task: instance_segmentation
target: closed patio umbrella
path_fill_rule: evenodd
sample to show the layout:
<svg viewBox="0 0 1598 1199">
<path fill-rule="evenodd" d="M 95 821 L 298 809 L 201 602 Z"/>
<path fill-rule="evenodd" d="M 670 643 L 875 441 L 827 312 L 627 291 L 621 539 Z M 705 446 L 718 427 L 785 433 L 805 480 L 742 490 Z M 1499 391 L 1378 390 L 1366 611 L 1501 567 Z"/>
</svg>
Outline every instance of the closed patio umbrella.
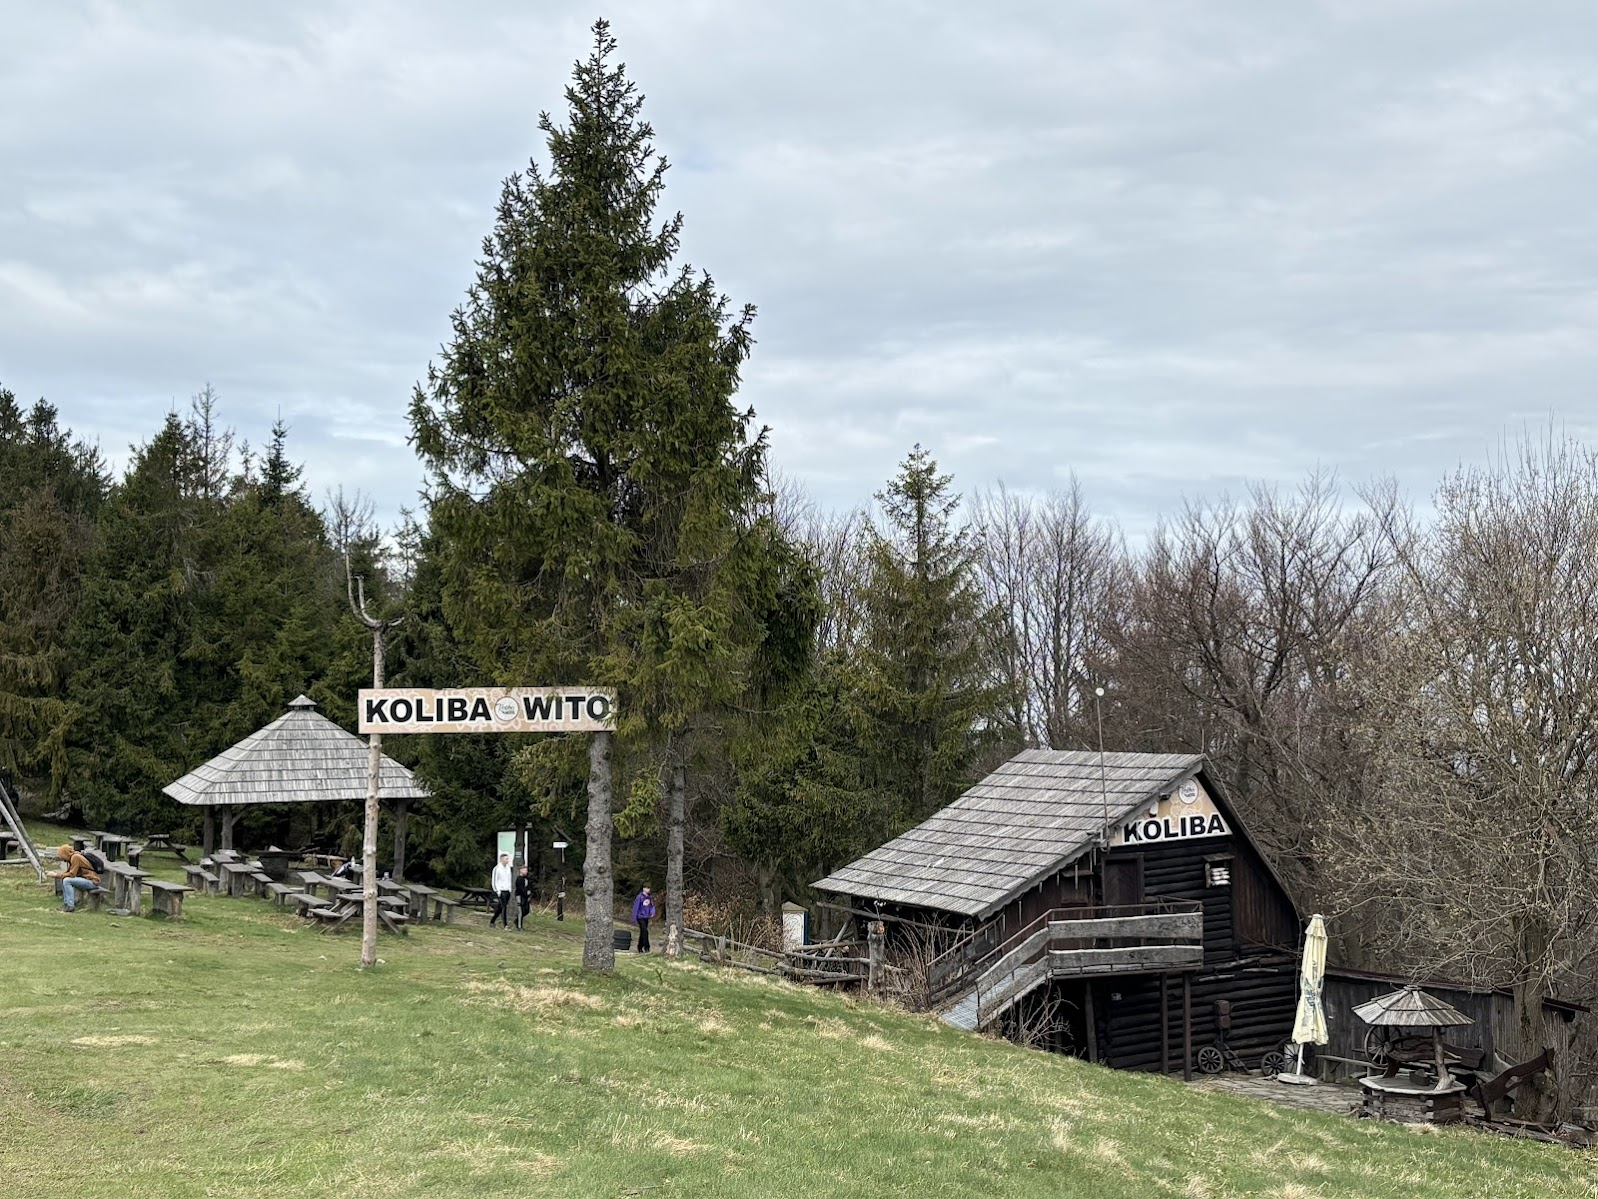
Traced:
<svg viewBox="0 0 1598 1199">
<path fill-rule="evenodd" d="M 1326 1045 L 1329 1039 L 1322 997 L 1327 951 L 1327 937 L 1323 916 L 1315 914 L 1306 929 L 1299 981 L 1300 992 L 1291 1036 L 1299 1048 L 1293 1074 L 1284 1073 L 1278 1076 L 1281 1081 L 1299 1084 L 1313 1083 L 1313 1079 L 1305 1077 L 1302 1070 L 1305 1044 Z"/>
</svg>

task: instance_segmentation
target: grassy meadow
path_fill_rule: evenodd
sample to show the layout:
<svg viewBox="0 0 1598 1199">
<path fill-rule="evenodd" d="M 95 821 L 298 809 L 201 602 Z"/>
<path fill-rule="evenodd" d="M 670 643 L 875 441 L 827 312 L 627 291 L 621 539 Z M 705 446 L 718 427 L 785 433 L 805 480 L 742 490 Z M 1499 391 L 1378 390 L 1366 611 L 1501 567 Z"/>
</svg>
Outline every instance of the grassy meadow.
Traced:
<svg viewBox="0 0 1598 1199">
<path fill-rule="evenodd" d="M 526 933 L 487 931 L 482 916 L 380 942 L 381 968 L 364 976 L 356 968 L 359 935 L 324 935 L 261 901 L 191 897 L 182 923 L 64 913 L 26 869 L 0 867 L 0 1193 L 32 1196 L 122 1191 L 143 1197 L 510 1196 L 1090 1196 L 1103 1199 L 1366 1196 L 1527 1199 L 1598 1195 L 1598 1159 L 1565 1149 L 1458 1131 L 1416 1130 L 1304 1113 L 1029 1051 L 944 1028 L 930 1019 L 732 971 L 625 956 L 611 978 L 580 973 L 581 923 L 537 915 Z M 145 862 L 180 878 L 170 857 Z"/>
</svg>

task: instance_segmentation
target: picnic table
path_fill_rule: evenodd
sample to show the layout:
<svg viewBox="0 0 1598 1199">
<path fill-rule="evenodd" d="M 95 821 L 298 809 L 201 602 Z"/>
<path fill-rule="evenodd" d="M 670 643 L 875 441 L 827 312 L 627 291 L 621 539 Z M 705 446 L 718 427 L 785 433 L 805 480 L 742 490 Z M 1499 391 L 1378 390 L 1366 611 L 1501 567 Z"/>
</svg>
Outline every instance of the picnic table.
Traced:
<svg viewBox="0 0 1598 1199">
<path fill-rule="evenodd" d="M 257 851 L 256 856 L 260 861 L 262 870 L 276 882 L 284 882 L 288 876 L 290 862 L 297 857 L 296 853 L 273 847 Z"/>
<path fill-rule="evenodd" d="M 252 888 L 254 880 L 250 876 L 255 872 L 254 867 L 247 863 L 234 860 L 219 862 L 219 868 L 226 885 L 227 894 L 235 898 L 243 897 Z"/>
<path fill-rule="evenodd" d="M 173 853 L 183 862 L 187 863 L 186 852 L 188 845 L 177 843 L 172 833 L 157 833 L 147 835 L 142 838 L 143 849 L 147 851 L 161 850 Z"/>
<path fill-rule="evenodd" d="M 462 906 L 487 908 L 493 905 L 494 894 L 489 888 L 471 887 L 463 887 L 461 891 L 461 896 L 457 902 Z"/>
<path fill-rule="evenodd" d="M 429 915 L 430 901 L 437 893 L 435 889 L 421 884 L 410 884 L 406 889 L 409 899 L 409 912 L 414 920 L 424 923 L 428 921 Z"/>
<path fill-rule="evenodd" d="M 330 932 L 341 927 L 363 912 L 364 902 L 361 896 L 347 893 L 338 896 L 329 904 L 304 909 L 306 915 L 321 922 L 323 932 Z M 385 896 L 378 899 L 378 926 L 398 935 L 406 935 L 406 913 L 400 909 L 406 901 L 396 896 Z"/>
<path fill-rule="evenodd" d="M 116 862 L 121 860 L 127 848 L 131 843 L 131 838 L 116 834 L 101 832 L 95 834 L 98 848 L 108 862 Z"/>
<path fill-rule="evenodd" d="M 111 875 L 113 882 L 113 908 L 135 916 L 142 914 L 142 898 L 144 881 L 149 878 L 150 873 L 123 863 L 109 863 L 107 872 Z"/>
</svg>

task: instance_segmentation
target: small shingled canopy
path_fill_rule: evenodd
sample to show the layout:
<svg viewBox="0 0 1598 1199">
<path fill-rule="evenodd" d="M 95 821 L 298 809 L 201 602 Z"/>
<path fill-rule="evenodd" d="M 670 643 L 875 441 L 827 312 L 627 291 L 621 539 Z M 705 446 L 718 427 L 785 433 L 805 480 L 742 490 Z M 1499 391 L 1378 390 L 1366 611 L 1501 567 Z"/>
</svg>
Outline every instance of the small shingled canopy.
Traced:
<svg viewBox="0 0 1598 1199">
<path fill-rule="evenodd" d="M 1430 1029 L 1434 1060 L 1437 1077 L 1436 1090 L 1443 1091 L 1456 1086 L 1448 1070 L 1442 1032 L 1443 1027 L 1471 1025 L 1473 1021 L 1443 1001 L 1410 984 L 1398 990 L 1376 998 L 1354 1008 L 1354 1014 L 1369 1025 L 1409 1029 Z"/>
<path fill-rule="evenodd" d="M 369 744 L 315 711 L 316 703 L 303 694 L 289 703 L 287 713 L 164 788 L 164 793 L 183 804 L 206 808 L 205 850 L 208 856 L 213 846 L 213 813 L 222 809 L 222 849 L 231 849 L 233 825 L 240 807 L 255 804 L 339 802 L 366 799 Z M 380 799 L 404 804 L 429 794 L 406 768 L 384 755 L 380 772 Z"/>
<path fill-rule="evenodd" d="M 1411 984 L 1398 990 L 1371 1000 L 1354 1008 L 1354 1014 L 1367 1024 L 1396 1027 L 1435 1028 L 1473 1024 L 1471 1020 L 1443 1001 L 1428 994 L 1415 985 Z"/>
</svg>

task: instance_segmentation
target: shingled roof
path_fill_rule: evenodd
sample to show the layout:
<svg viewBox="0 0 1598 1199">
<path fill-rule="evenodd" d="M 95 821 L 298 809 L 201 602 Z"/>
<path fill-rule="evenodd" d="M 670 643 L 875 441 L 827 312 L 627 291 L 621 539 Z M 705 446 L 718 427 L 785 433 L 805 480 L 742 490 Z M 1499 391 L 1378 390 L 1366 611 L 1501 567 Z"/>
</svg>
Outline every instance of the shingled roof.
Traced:
<svg viewBox="0 0 1598 1199">
<path fill-rule="evenodd" d="M 820 890 L 982 918 L 1088 850 L 1109 825 L 1200 772 L 1203 755 L 1113 753 L 1102 755 L 1095 751 L 1028 750 L 1018 754 L 928 820 L 813 885 Z"/>
<path fill-rule="evenodd" d="M 287 713 L 163 789 L 164 793 L 186 805 L 323 802 L 366 798 L 369 744 L 315 711 L 315 702 L 302 694 L 290 703 Z M 428 794 L 404 767 L 384 755 L 380 770 L 380 797 L 384 799 L 420 799 Z"/>
</svg>

